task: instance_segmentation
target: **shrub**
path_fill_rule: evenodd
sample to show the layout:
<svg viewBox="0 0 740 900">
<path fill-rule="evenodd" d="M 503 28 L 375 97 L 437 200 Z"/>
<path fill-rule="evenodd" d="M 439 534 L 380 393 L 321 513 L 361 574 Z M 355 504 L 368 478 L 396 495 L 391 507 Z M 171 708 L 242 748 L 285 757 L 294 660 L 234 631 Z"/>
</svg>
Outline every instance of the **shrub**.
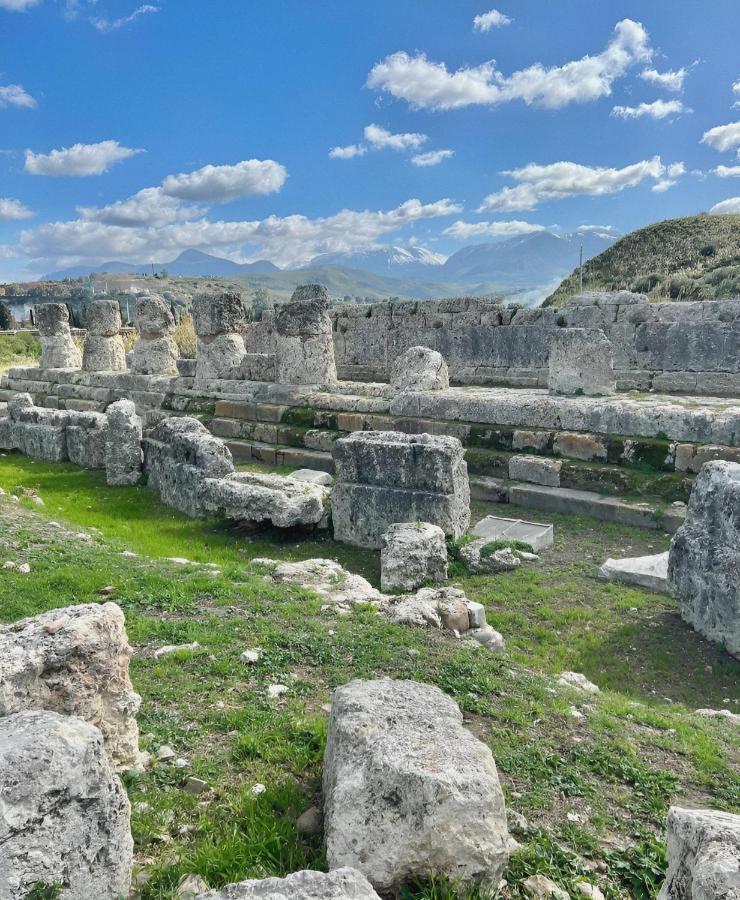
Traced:
<svg viewBox="0 0 740 900">
<path fill-rule="evenodd" d="M 174 332 L 174 337 L 181 358 L 192 359 L 196 358 L 196 350 L 197 342 L 192 315 L 187 312 L 183 312 L 177 325 Z"/>
<path fill-rule="evenodd" d="M 0 302 L 0 330 L 11 330 L 14 326 L 14 318 L 8 305 L 4 302 Z"/>
</svg>

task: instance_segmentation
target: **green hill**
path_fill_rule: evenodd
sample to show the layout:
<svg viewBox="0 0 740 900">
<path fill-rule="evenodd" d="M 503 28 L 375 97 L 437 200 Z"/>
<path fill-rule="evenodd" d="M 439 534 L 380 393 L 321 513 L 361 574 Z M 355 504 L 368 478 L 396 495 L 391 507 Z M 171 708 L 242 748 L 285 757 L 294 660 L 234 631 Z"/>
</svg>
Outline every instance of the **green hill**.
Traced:
<svg viewBox="0 0 740 900">
<path fill-rule="evenodd" d="M 627 234 L 602 253 L 585 263 L 583 269 L 583 290 L 629 290 L 648 294 L 651 300 L 684 300 L 727 299 L 740 297 L 740 215 L 703 215 L 667 220 Z M 544 306 L 561 306 L 571 296 L 579 292 L 579 273 L 576 268 L 544 302 Z"/>
</svg>

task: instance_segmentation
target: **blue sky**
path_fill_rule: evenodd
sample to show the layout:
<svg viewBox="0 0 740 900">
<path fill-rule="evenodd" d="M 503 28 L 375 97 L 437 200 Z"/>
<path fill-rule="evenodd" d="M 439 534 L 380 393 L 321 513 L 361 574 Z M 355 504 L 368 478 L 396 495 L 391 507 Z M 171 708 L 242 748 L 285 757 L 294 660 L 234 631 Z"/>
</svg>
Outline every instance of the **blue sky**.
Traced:
<svg viewBox="0 0 740 900">
<path fill-rule="evenodd" d="M 712 209 L 740 212 L 740 4 L 739 0 L 622 2 L 616 0 L 409 0 L 208 0 L 0 0 L 0 280 L 30 277 L 61 266 L 110 260 L 167 261 L 189 246 L 242 261 L 266 257 L 283 266 L 299 265 L 321 252 L 416 244 L 447 255 L 462 246 L 543 227 L 570 231 L 593 224 L 623 232 L 662 219 Z"/>
</svg>

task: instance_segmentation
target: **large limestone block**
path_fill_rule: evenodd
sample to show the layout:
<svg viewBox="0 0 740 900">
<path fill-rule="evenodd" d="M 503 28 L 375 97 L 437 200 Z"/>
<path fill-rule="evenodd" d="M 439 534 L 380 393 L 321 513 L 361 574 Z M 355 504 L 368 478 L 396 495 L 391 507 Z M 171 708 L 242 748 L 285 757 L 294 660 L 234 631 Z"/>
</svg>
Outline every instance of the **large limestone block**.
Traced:
<svg viewBox="0 0 740 900">
<path fill-rule="evenodd" d="M 685 524 L 675 534 L 671 543 L 668 562 L 668 583 L 671 593 L 679 601 L 681 617 L 706 638 L 724 645 L 731 654 L 740 658 L 740 464 L 722 461 L 706 463 L 695 480 L 689 502 Z"/>
<path fill-rule="evenodd" d="M 288 477 L 265 473 L 240 472 L 226 478 L 206 478 L 201 495 L 202 514 L 221 515 L 243 522 L 268 522 L 277 527 L 288 528 L 298 526 L 325 526 L 330 493 L 324 486 L 298 481 Z"/>
<path fill-rule="evenodd" d="M 65 304 L 49 303 L 37 305 L 34 309 L 34 319 L 39 332 L 41 348 L 41 360 L 40 364 L 42 368 L 79 369 L 82 364 L 82 355 L 72 338 L 69 322 L 69 312 Z"/>
<path fill-rule="evenodd" d="M 240 294 L 232 292 L 225 292 L 217 295 L 205 294 L 196 296 L 193 301 L 192 311 L 197 339 L 196 366 L 196 385 L 203 386 L 216 379 L 238 379 L 246 351 L 243 335 L 246 328 L 246 317 Z"/>
<path fill-rule="evenodd" d="M 219 891 L 213 891 L 198 895 L 197 900 L 289 900 L 359 900 L 380 900 L 367 879 L 359 872 L 350 868 L 340 868 L 328 873 L 306 870 L 291 874 L 284 878 L 269 878 L 258 880 L 249 880 L 227 886 Z"/>
<path fill-rule="evenodd" d="M 177 360 L 179 355 L 177 345 L 172 335 L 175 327 L 175 319 L 169 306 L 161 297 L 154 295 L 145 295 L 138 299 L 135 306 L 134 319 L 140 337 L 131 354 L 131 371 L 140 374 L 153 374 L 178 375 Z"/>
<path fill-rule="evenodd" d="M 215 336 L 220 334 L 241 333 L 246 325 L 246 318 L 240 294 L 235 292 L 226 292 L 218 294 L 203 294 L 197 295 L 193 298 L 192 309 L 195 331 L 201 337 Z"/>
<path fill-rule="evenodd" d="M 425 347 L 417 346 L 410 348 L 394 360 L 391 371 L 390 390 L 391 396 L 409 392 L 444 390 L 449 388 L 449 376 L 447 364 L 440 353 Z"/>
<path fill-rule="evenodd" d="M 740 900 L 740 816 L 715 810 L 684 809 L 679 807 L 672 807 L 669 812 L 667 830 L 668 866 L 665 881 L 658 896 L 658 900 Z"/>
<path fill-rule="evenodd" d="M 444 531 L 436 525 L 424 522 L 395 523 L 383 534 L 381 556 L 381 588 L 385 591 L 412 591 L 429 582 L 443 584 L 447 579 L 447 549 Z"/>
<path fill-rule="evenodd" d="M 616 382 L 614 372 L 612 344 L 601 329 L 571 328 L 562 328 L 552 332 L 550 343 L 548 386 L 550 393 L 567 395 L 582 394 L 588 396 L 600 396 L 614 394 L 616 390 Z"/>
<path fill-rule="evenodd" d="M 323 285 L 304 285 L 296 288 L 289 302 L 278 307 L 273 318 L 275 362 L 275 379 L 280 384 L 326 384 L 335 382 L 337 378 L 332 335 L 332 324 L 328 313 L 329 294 Z"/>
<path fill-rule="evenodd" d="M 324 817 L 328 867 L 352 866 L 362 872 L 379 892 L 391 892 L 407 881 L 427 878 L 431 872 L 463 885 L 480 884 L 484 889 L 495 890 L 507 860 L 507 828 L 503 795 L 491 751 L 462 726 L 462 715 L 456 703 L 435 687 L 414 682 L 385 679 L 374 681 L 353 681 L 334 692 L 324 767 Z"/>
<path fill-rule="evenodd" d="M 106 750 L 118 771 L 138 768 L 144 759 L 138 748 L 138 728 L 135 717 L 142 699 L 134 692 L 129 675 L 129 661 L 132 651 L 128 643 L 123 612 L 116 604 L 109 602 L 101 605 L 95 604 L 74 606 L 58 609 L 8 625 L 0 625 L 0 717 L 30 709 L 45 709 L 84 719 L 99 728 L 104 737 Z"/>
<path fill-rule="evenodd" d="M 24 455 L 53 462 L 63 461 L 68 458 L 67 445 L 67 427 L 70 415 L 65 411 L 49 410 L 35 406 L 30 394 L 22 393 L 12 396 L 8 404 L 8 409 L 10 424 L 10 443 Z"/>
<path fill-rule="evenodd" d="M 82 368 L 86 371 L 94 372 L 107 371 L 126 371 L 126 352 L 120 335 L 121 323 L 120 307 L 117 301 L 101 300 L 93 303 L 87 308 L 87 334 L 83 351 Z"/>
<path fill-rule="evenodd" d="M 67 452 L 69 461 L 84 468 L 95 469 L 106 468 L 106 446 L 108 422 L 105 414 L 93 412 L 83 412 L 81 413 L 70 413 L 66 432 Z"/>
<path fill-rule="evenodd" d="M 131 485 L 136 484 L 141 476 L 142 466 L 142 420 L 136 413 L 135 403 L 129 400 L 120 400 L 110 405 L 106 411 L 108 422 L 106 441 L 106 483 L 113 486 Z"/>
<path fill-rule="evenodd" d="M 95 727 L 77 718 L 41 710 L 18 713 L 0 720 L 0 900 L 20 900 L 37 884 L 62 884 L 61 900 L 110 900 L 128 896 L 133 854 L 129 801 L 104 752 L 101 734 Z"/>
</svg>

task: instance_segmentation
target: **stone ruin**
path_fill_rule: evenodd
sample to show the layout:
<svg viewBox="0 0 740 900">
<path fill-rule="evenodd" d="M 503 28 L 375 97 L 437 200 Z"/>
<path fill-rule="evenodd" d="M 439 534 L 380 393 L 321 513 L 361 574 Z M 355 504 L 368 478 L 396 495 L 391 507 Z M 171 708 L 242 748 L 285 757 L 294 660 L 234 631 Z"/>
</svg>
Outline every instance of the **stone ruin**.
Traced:
<svg viewBox="0 0 740 900">
<path fill-rule="evenodd" d="M 289 303 L 278 306 L 274 315 L 275 381 L 284 384 L 327 384 L 337 381 L 332 334 L 332 326 L 329 314 L 329 296 L 325 286 L 313 284 L 299 287 L 295 290 Z"/>
<path fill-rule="evenodd" d="M 421 392 L 439 390 L 445 390 L 449 388 L 449 376 L 447 364 L 441 354 L 428 348 L 417 346 L 409 349 L 394 361 L 391 373 L 389 392 L 391 396 L 411 392 Z"/>
<path fill-rule="evenodd" d="M 52 369 L 80 369 L 82 365 L 82 356 L 72 337 L 69 322 L 69 311 L 65 304 L 50 303 L 37 306 L 34 311 L 35 323 L 39 331 L 39 338 L 41 346 L 41 367 Z"/>
<path fill-rule="evenodd" d="M 614 394 L 616 390 L 616 381 L 614 372 L 612 344 L 601 329 L 563 328 L 553 334 L 550 345 L 548 376 L 548 388 L 551 393 L 567 395 L 604 396 Z"/>
<path fill-rule="evenodd" d="M 239 377 L 240 369 L 246 354 L 243 335 L 246 325 L 246 318 L 240 294 L 227 292 L 216 296 L 208 295 L 199 295 L 193 298 L 192 312 L 197 339 L 196 370 L 196 384 L 206 385 L 217 379 L 233 379 Z"/>
<path fill-rule="evenodd" d="M 141 336 L 130 356 L 130 368 L 132 372 L 147 375 L 178 375 L 177 360 L 180 353 L 173 336 L 175 321 L 170 307 L 161 297 L 154 295 L 145 295 L 136 300 L 134 312 L 134 322 Z"/>
<path fill-rule="evenodd" d="M 120 333 L 122 325 L 119 302 L 110 300 L 100 300 L 91 304 L 87 309 L 87 333 L 83 350 L 82 367 L 84 371 L 93 372 L 125 371 L 127 367 L 125 350 Z"/>
</svg>

